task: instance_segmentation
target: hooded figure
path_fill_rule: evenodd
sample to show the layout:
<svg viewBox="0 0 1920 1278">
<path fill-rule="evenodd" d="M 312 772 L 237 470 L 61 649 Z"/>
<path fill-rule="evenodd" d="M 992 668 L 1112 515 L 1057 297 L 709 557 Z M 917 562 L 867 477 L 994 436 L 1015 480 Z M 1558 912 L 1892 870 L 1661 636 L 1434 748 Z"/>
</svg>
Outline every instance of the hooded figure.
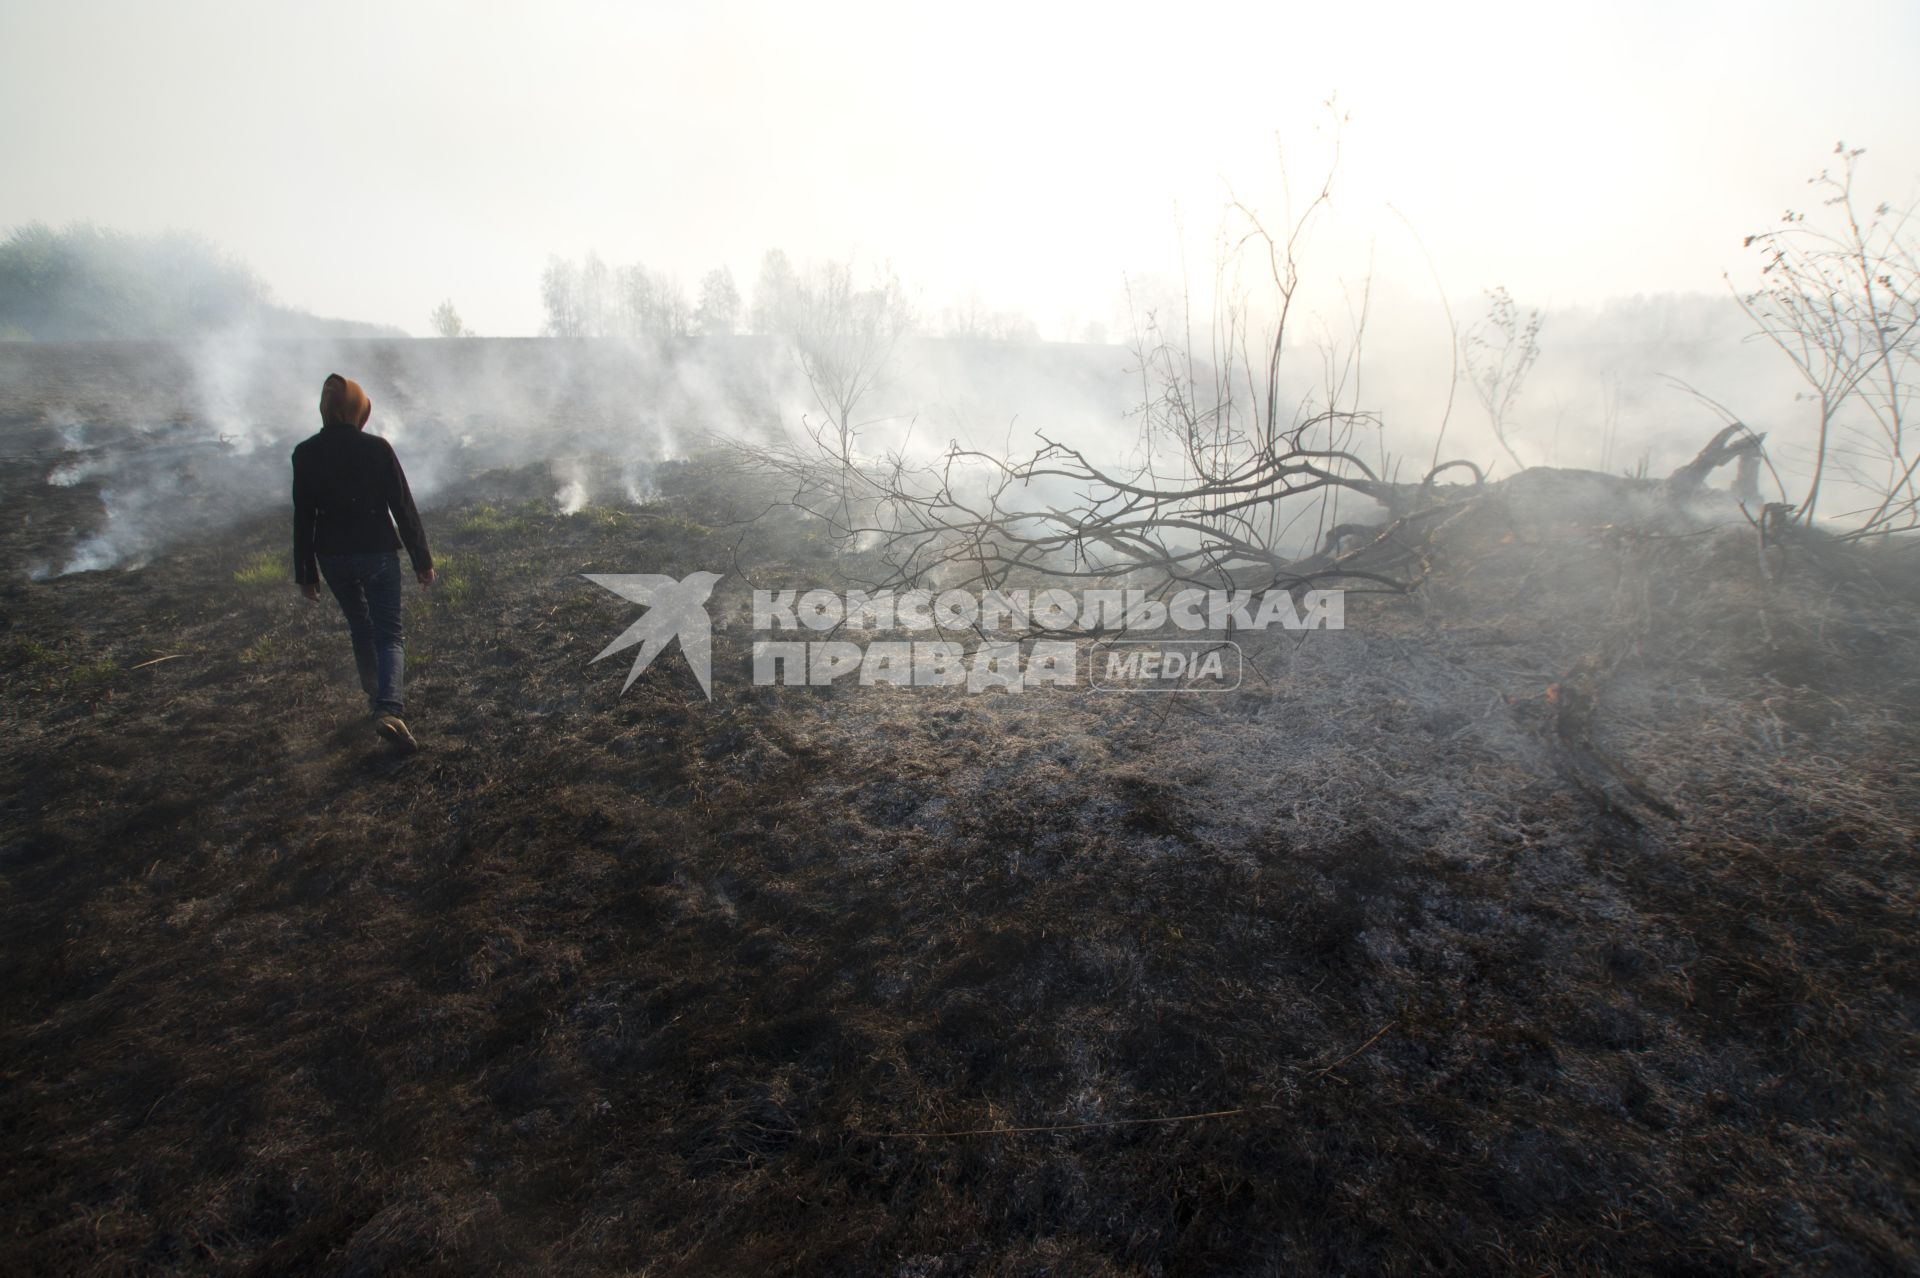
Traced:
<svg viewBox="0 0 1920 1278">
<path fill-rule="evenodd" d="M 370 399 L 358 383 L 334 373 L 325 379 L 320 398 L 321 432 L 299 443 L 293 452 L 294 556 L 296 579 L 307 598 L 318 599 L 318 582 L 324 577 L 348 623 L 358 674 L 381 735 L 406 752 L 417 747 L 403 720 L 404 637 L 400 605 L 401 577 L 397 551 L 404 545 L 419 583 L 429 586 L 435 577 L 426 536 L 397 455 L 384 438 L 363 433 L 371 411 Z"/>
<path fill-rule="evenodd" d="M 342 427 L 358 430 L 363 428 L 370 416 L 371 401 L 359 384 L 336 373 L 329 375 L 323 384 L 320 402 L 320 410 L 323 427 Z"/>
</svg>

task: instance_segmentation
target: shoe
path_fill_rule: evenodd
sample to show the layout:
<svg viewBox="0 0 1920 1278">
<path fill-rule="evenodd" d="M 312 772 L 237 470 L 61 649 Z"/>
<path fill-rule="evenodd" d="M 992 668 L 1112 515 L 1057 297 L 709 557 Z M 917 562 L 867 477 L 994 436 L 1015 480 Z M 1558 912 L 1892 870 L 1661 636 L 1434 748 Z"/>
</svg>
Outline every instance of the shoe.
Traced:
<svg viewBox="0 0 1920 1278">
<path fill-rule="evenodd" d="M 380 735 L 392 745 L 397 752 L 404 755 L 414 753 L 418 748 L 418 743 L 402 719 L 390 714 L 382 714 L 376 720 L 376 728 Z"/>
</svg>

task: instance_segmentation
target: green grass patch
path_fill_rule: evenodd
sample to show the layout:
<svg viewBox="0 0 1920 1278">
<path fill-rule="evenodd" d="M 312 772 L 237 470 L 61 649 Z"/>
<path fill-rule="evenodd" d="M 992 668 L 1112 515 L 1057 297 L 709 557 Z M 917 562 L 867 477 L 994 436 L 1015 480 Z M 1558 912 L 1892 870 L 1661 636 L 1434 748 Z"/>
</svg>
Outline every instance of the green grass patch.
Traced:
<svg viewBox="0 0 1920 1278">
<path fill-rule="evenodd" d="M 523 535 L 536 530 L 549 512 L 539 502 L 527 501 L 512 507 L 503 507 L 488 503 L 483 503 L 467 511 L 455 526 L 457 532 L 470 535 Z"/>
<path fill-rule="evenodd" d="M 16 638 L 9 642 L 6 648 L 6 654 L 9 664 L 18 665 L 27 665 L 40 664 L 52 661 L 55 657 L 54 651 L 46 645 L 36 640 Z"/>
<path fill-rule="evenodd" d="M 632 517 L 629 512 L 609 506 L 589 505 L 568 518 L 585 522 L 602 529 L 622 529 L 632 525 Z"/>
<path fill-rule="evenodd" d="M 120 665 L 112 659 L 105 658 L 95 661 L 74 663 L 57 672 L 48 684 L 49 689 L 60 694 L 89 698 L 99 696 L 107 691 L 120 672 Z"/>
<path fill-rule="evenodd" d="M 120 668 L 118 662 L 110 658 L 104 658 L 97 661 L 78 664 L 68 672 L 69 679 L 84 684 L 105 682 L 119 673 Z"/>
<path fill-rule="evenodd" d="M 11 686 L 34 691 L 91 697 L 104 691 L 120 673 L 120 665 L 110 657 L 88 662 L 38 640 L 15 638 L 1 648 L 7 666 L 13 671 Z"/>
<path fill-rule="evenodd" d="M 256 554 L 234 573 L 235 582 L 246 587 L 265 587 L 290 582 L 291 578 L 285 558 L 279 552 L 264 550 Z"/>
<path fill-rule="evenodd" d="M 472 575 L 464 560 L 457 560 L 449 555 L 435 561 L 435 582 L 426 593 L 450 608 L 459 608 L 470 600 L 474 592 L 474 584 Z"/>
<path fill-rule="evenodd" d="M 692 539 L 706 536 L 711 530 L 706 526 L 679 514 L 652 514 L 652 530 L 657 535 Z"/>
</svg>

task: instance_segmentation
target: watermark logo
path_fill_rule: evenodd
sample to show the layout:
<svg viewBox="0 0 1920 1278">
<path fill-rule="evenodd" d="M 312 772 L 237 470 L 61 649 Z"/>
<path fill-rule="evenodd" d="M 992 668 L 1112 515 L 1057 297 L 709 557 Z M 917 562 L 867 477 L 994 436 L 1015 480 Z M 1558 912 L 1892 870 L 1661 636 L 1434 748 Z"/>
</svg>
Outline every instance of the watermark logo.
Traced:
<svg viewBox="0 0 1920 1278">
<path fill-rule="evenodd" d="M 1239 631 L 1344 629 L 1343 591 L 1274 589 L 1263 591 L 1185 589 L 1161 598 L 1142 590 L 881 591 L 755 590 L 752 597 L 751 681 L 758 686 L 828 686 L 963 687 L 970 693 L 1072 685 L 1105 692 L 1228 691 L 1240 686 L 1245 667 L 1242 647 L 1223 635 Z M 649 610 L 593 660 L 639 645 L 622 693 L 676 637 L 704 693 L 711 699 L 711 623 L 705 606 L 721 574 L 697 571 L 678 581 L 661 575 L 587 575 L 588 580 Z M 1141 638 L 1166 627 L 1192 637 Z"/>
<path fill-rule="evenodd" d="M 621 691 L 625 692 L 665 647 L 677 637 L 685 657 L 706 696 L 711 700 L 711 622 L 704 606 L 721 574 L 699 571 L 678 580 L 658 574 L 610 575 L 584 574 L 588 580 L 628 600 L 647 607 L 648 611 L 594 658 L 593 663 L 638 643 L 638 653 Z"/>
<path fill-rule="evenodd" d="M 1337 590 L 1292 591 L 1278 588 L 1264 591 L 1184 589 L 1163 598 L 1141 589 L 966 591 L 755 590 L 753 597 L 753 682 L 758 685 L 830 686 L 839 683 L 906 687 L 955 686 L 976 692 L 1077 685 L 1095 691 L 1230 691 L 1241 683 L 1245 661 L 1239 644 L 1220 638 L 1143 639 L 1136 636 L 1167 628 L 1194 634 L 1238 631 L 1344 629 L 1344 594 Z M 947 636 L 978 636 L 970 647 Z"/>
<path fill-rule="evenodd" d="M 1243 654 L 1238 644 L 1228 641 L 1194 640 L 1100 640 L 1091 645 L 1088 652 L 1088 683 L 1096 691 L 1139 692 L 1184 692 L 1229 691 L 1239 688 L 1243 674 Z"/>
</svg>

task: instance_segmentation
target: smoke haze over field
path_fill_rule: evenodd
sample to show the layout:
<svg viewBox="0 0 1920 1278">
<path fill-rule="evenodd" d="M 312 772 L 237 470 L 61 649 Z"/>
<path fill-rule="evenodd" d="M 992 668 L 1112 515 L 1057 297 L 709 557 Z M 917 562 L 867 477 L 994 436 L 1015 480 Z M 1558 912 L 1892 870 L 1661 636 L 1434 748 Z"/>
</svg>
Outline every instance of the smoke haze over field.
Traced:
<svg viewBox="0 0 1920 1278">
<path fill-rule="evenodd" d="M 1418 232 L 1456 301 L 1503 282 L 1526 304 L 1561 305 L 1635 293 L 1712 292 L 1742 261 L 1740 241 L 1794 202 L 1836 138 L 1868 147 L 1874 192 L 1903 199 L 1920 169 L 1920 109 L 1907 72 L 1920 43 L 1920 12 L 1896 0 L 1858 0 L 1817 10 L 1774 4 L 1469 5 L 1030 6 L 502 5 L 13 4 L 0 14 L 0 108 L 13 123 L 0 138 L 0 226 L 85 219 L 138 231 L 189 227 L 242 256 L 296 308 L 424 330 L 429 310 L 447 296 L 480 334 L 534 334 L 541 323 L 538 276 L 549 253 L 641 262 L 691 283 L 722 264 L 747 288 L 762 250 L 780 245 L 797 260 L 892 260 L 927 314 L 977 294 L 989 307 L 1024 309 L 1049 338 L 1112 322 L 1123 274 L 1178 277 L 1183 226 L 1188 263 L 1203 272 L 1225 186 L 1277 208 L 1276 137 L 1287 148 L 1296 185 L 1317 179 L 1328 93 L 1349 113 L 1330 271 L 1355 277 L 1372 249 L 1377 275 L 1424 289 L 1429 277 L 1397 209 Z"/>
<path fill-rule="evenodd" d="M 553 476 L 553 503 L 569 514 L 592 502 L 639 501 L 651 496 L 653 467 L 684 458 L 703 436 L 762 440 L 820 414 L 784 343 L 768 338 L 693 339 L 673 344 L 487 339 L 432 343 L 403 340 L 268 340 L 239 329 L 193 341 L 128 343 L 0 343 L 0 424 L 10 429 L 8 455 L 27 467 L 27 481 L 98 499 L 98 510 L 40 531 L 36 556 L 6 568 L 37 578 L 141 564 L 180 539 L 217 533 L 235 520 L 286 501 L 289 452 L 318 428 L 318 384 L 328 371 L 350 369 L 374 401 L 368 429 L 395 443 L 420 506 L 431 512 L 445 490 L 487 470 L 545 464 Z M 998 446 L 1017 417 L 1034 412 L 1063 437 L 1109 442 L 1127 416 L 1123 353 L 1116 348 L 909 342 L 870 401 L 874 446 Z"/>
<path fill-rule="evenodd" d="M 336 370 L 369 380 L 377 430 L 398 443 L 423 495 L 488 466 L 549 462 L 561 508 L 644 485 L 644 468 L 681 454 L 693 434 L 787 431 L 821 412 L 783 341 L 722 338 L 544 350 L 507 344 L 405 353 L 390 344 L 275 345 L 321 314 L 422 332 L 438 304 L 492 339 L 541 331 L 544 271 L 564 259 L 683 289 L 725 269 L 753 308 L 765 250 L 780 248 L 804 274 L 836 261 L 861 279 L 897 278 L 924 335 L 985 318 L 993 332 L 1185 346 L 1191 305 L 1200 382 L 1223 367 L 1212 323 L 1240 303 L 1253 329 L 1272 321 L 1275 297 L 1234 198 L 1283 232 L 1335 169 L 1331 199 L 1304 239 L 1280 392 L 1296 421 L 1339 401 L 1357 425 L 1339 441 L 1389 478 L 1414 479 L 1443 454 L 1510 470 L 1536 464 L 1663 473 L 1691 455 L 1720 420 L 1671 383 L 1696 385 L 1763 433 L 1790 485 L 1806 484 L 1815 434 L 1788 365 L 1756 343 L 1722 278 L 1751 287 L 1762 260 L 1742 239 L 1819 198 L 1805 183 L 1842 138 L 1861 145 L 1860 198 L 1910 202 L 1920 170 L 1920 102 L 1904 86 L 1920 23 L 1910 5 L 1858 0 L 1812 18 L 1783 6 L 1626 4 L 1575 14 L 1519 6 L 1248 6 L 1103 8 L 1096 20 L 1029 8 L 702 6 L 335 5 L 322 13 L 224 2 L 171 11 L 111 4 L 15 6 L 0 14 L 0 102 L 22 126 L 0 134 L 0 228 L 91 222 L 125 235 L 66 234 L 134 261 L 168 261 L 169 227 L 203 236 L 267 282 L 281 327 L 223 319 L 159 361 L 178 374 L 166 397 L 138 385 L 86 403 L 13 377 L 0 412 L 51 433 L 44 481 L 99 494 L 104 522 L 47 547 L 43 574 L 140 562 L 205 495 L 224 511 L 283 499 L 285 446 L 310 430 L 318 380 Z M 991 343 L 910 343 L 862 410 L 861 450 L 961 446 L 1023 454 L 1039 429 L 1123 466 L 1154 390 L 1114 345 L 1007 356 Z M 1498 441 L 1455 362 L 1496 285 L 1545 315 L 1538 362 Z M 32 337 L 163 336 L 175 330 L 99 311 L 104 270 L 79 285 L 51 267 L 33 275 Z M 1836 458 L 1834 517 L 1862 505 L 1843 489 L 1885 459 Z M 1852 37 L 1845 59 L 1808 53 L 1826 31 Z M 154 447 L 198 459 L 183 471 L 148 464 Z M 144 359 L 89 371 L 111 389 Z M 141 436 L 130 452 L 99 433 L 110 422 Z M 170 297 L 163 272 L 130 292 Z M 59 379 L 78 366 L 58 359 L 33 374 Z"/>
</svg>

